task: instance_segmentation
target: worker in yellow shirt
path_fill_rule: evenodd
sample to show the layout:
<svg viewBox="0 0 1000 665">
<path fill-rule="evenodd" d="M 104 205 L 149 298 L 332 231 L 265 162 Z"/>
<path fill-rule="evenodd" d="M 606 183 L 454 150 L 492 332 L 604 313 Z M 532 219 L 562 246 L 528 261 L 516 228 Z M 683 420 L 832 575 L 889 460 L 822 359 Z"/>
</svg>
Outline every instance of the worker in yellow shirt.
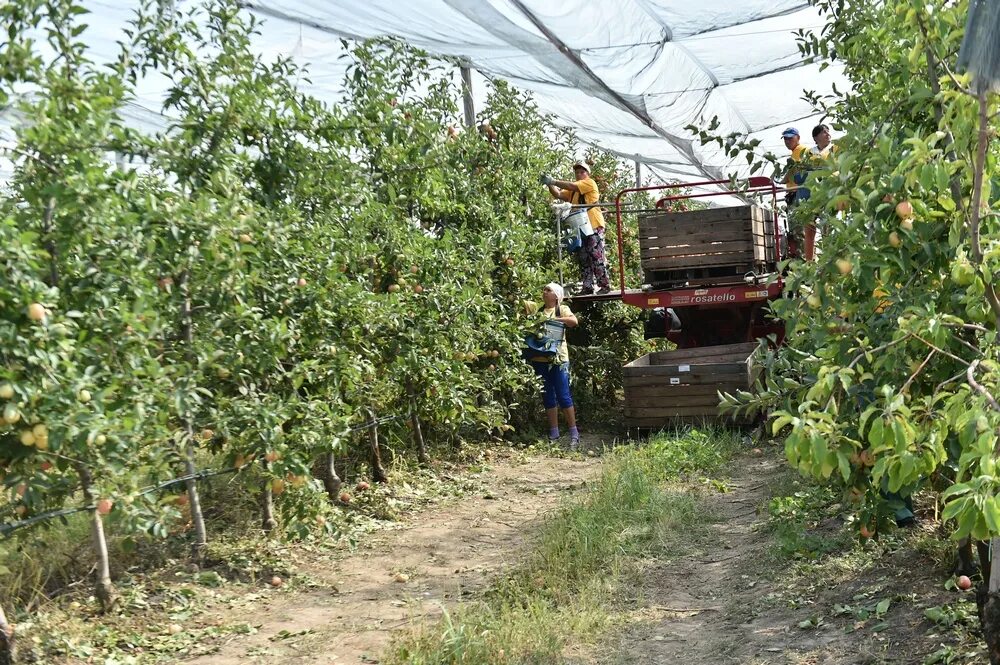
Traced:
<svg viewBox="0 0 1000 665">
<path fill-rule="evenodd" d="M 795 213 L 796 205 L 809 198 L 810 192 L 804 185 L 808 170 L 810 155 L 809 149 L 801 143 L 799 131 L 793 127 L 788 127 L 781 134 L 785 146 L 791 153 L 787 167 L 785 179 L 786 189 L 786 202 L 788 206 L 788 224 L 790 237 L 795 240 L 798 249 L 807 262 L 813 260 L 815 247 L 816 227 L 812 221 L 802 222 Z"/>
<path fill-rule="evenodd" d="M 600 199 L 600 192 L 589 171 L 589 166 L 582 161 L 578 161 L 573 166 L 575 181 L 557 180 L 548 175 L 542 175 L 541 180 L 548 188 L 553 197 L 569 202 L 576 206 L 588 205 L 587 212 L 593 234 L 583 236 L 579 257 L 582 270 L 582 294 L 594 293 L 595 283 L 599 294 L 611 291 L 605 253 L 605 221 L 600 207 L 596 206 Z"/>
<path fill-rule="evenodd" d="M 837 146 L 831 141 L 830 127 L 825 124 L 819 124 L 813 128 L 812 135 L 815 145 L 811 152 L 814 157 L 824 160 L 837 152 Z"/>
</svg>

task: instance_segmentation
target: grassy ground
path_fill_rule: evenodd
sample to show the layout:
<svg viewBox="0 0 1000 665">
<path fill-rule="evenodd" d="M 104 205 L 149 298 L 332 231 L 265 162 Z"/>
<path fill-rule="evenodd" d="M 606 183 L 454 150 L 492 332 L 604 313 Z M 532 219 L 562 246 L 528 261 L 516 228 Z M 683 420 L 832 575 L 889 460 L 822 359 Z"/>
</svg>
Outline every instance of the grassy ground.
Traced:
<svg viewBox="0 0 1000 665">
<path fill-rule="evenodd" d="M 465 606 L 435 625 L 424 625 L 398 641 L 384 662 L 414 665 L 452 663 L 457 664 L 562 663 L 565 650 L 577 642 L 596 638 L 621 620 L 623 607 L 637 600 L 632 592 L 643 559 L 650 557 L 667 558 L 681 554 L 698 539 L 699 530 L 714 519 L 699 500 L 699 493 L 713 490 L 712 474 L 718 474 L 738 447 L 738 437 L 731 433 L 709 433 L 695 430 L 674 436 L 660 435 L 641 448 L 619 447 L 608 456 L 602 475 L 582 500 L 576 500 L 551 518 L 542 529 L 533 554 L 521 568 L 497 581 L 481 601 Z"/>
</svg>

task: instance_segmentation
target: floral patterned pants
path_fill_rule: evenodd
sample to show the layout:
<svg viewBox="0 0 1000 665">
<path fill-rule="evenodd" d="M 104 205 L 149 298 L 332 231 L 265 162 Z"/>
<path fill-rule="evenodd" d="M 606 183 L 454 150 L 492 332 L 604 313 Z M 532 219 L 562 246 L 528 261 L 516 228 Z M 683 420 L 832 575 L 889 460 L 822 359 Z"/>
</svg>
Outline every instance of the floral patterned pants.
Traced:
<svg viewBox="0 0 1000 665">
<path fill-rule="evenodd" d="M 610 287 L 608 271 L 606 261 L 604 236 L 606 230 L 602 227 L 589 236 L 583 238 L 583 243 L 579 253 L 579 259 L 582 269 L 582 287 L 584 292 L 593 290 L 596 284 L 599 289 L 605 289 Z"/>
</svg>

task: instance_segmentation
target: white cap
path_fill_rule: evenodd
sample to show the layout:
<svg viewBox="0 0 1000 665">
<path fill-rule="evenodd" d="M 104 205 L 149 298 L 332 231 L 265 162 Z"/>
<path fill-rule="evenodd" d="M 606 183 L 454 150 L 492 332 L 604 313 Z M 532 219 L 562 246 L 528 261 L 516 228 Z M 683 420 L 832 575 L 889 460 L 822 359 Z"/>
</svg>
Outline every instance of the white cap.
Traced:
<svg viewBox="0 0 1000 665">
<path fill-rule="evenodd" d="M 553 282 L 546 284 L 544 288 L 550 289 L 557 298 L 557 304 L 561 304 L 564 297 L 564 289 L 560 284 Z"/>
</svg>

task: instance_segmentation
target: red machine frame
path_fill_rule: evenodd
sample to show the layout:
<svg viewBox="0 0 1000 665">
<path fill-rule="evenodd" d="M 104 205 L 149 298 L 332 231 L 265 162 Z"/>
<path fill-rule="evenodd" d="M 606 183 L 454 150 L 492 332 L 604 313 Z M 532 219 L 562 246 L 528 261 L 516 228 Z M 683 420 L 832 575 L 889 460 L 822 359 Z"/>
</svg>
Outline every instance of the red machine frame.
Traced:
<svg viewBox="0 0 1000 665">
<path fill-rule="evenodd" d="M 575 302 L 590 302 L 620 299 L 626 304 L 647 309 L 663 307 L 673 309 L 684 323 L 681 330 L 666 330 L 664 336 L 684 348 L 753 340 L 774 333 L 779 344 L 784 340 L 784 322 L 767 319 L 763 310 L 767 302 L 780 297 L 785 284 L 780 272 L 756 276 L 749 282 L 731 277 L 719 278 L 719 284 L 650 289 L 627 289 L 625 283 L 625 266 L 623 252 L 622 197 L 629 193 L 667 190 L 711 185 L 727 187 L 731 180 L 709 180 L 699 182 L 648 186 L 624 189 L 615 196 L 619 278 L 619 292 L 572 297 Z M 745 189 L 669 195 L 658 200 L 655 207 L 662 208 L 671 201 L 722 196 L 754 194 L 771 194 L 773 210 L 777 210 L 777 195 L 784 190 L 767 177 L 750 177 Z M 779 261 L 786 257 L 781 255 L 782 239 L 780 224 L 775 219 L 775 238 Z M 745 324 L 745 333 L 738 329 Z"/>
</svg>

